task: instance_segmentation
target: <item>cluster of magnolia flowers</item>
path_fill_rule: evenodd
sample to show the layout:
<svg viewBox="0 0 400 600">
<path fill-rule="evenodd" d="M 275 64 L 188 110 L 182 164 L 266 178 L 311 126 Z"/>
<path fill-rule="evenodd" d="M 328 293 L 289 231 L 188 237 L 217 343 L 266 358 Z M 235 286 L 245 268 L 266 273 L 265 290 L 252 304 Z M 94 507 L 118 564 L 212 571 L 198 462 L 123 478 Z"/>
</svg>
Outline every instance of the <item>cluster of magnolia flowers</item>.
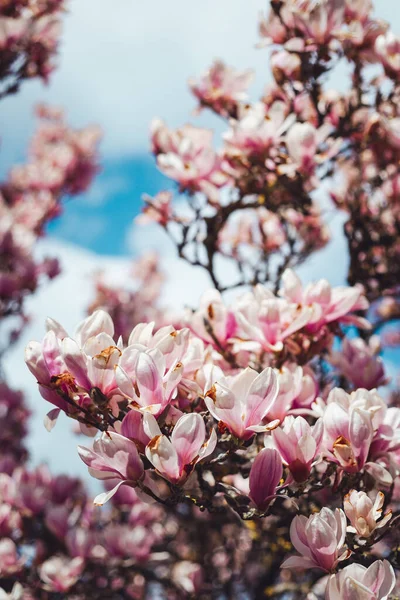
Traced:
<svg viewBox="0 0 400 600">
<path fill-rule="evenodd" d="M 53 593 L 67 593 L 73 588 L 79 593 L 89 589 L 112 588 L 117 595 L 123 587 L 132 598 L 140 598 L 144 588 L 144 580 L 139 575 L 141 568 L 150 564 L 155 569 L 165 560 L 164 556 L 157 557 L 155 549 L 162 546 L 164 537 L 176 535 L 177 522 L 170 516 L 167 524 L 162 507 L 142 503 L 133 489 L 115 495 L 113 499 L 113 513 L 96 510 L 79 480 L 63 475 L 53 476 L 45 466 L 30 470 L 23 466 L 18 466 L 9 474 L 2 472 L 0 476 L 0 582 L 18 581 L 9 595 L 0 585 L 0 598 L 21 598 L 34 600 L 41 590 Z M 193 563 L 176 561 L 176 584 L 185 589 L 184 580 L 199 571 L 199 567 Z M 35 575 L 32 579 L 32 560 Z"/>
<path fill-rule="evenodd" d="M 239 264 L 240 284 L 271 279 L 271 270 L 257 268 L 261 261 L 269 263 L 271 254 L 286 251 L 290 261 L 285 265 L 295 266 L 328 241 L 329 235 L 312 193 L 326 176 L 340 171 L 340 183 L 332 189 L 331 196 L 337 206 L 346 209 L 356 206 L 362 216 L 349 221 L 348 239 L 360 241 L 361 253 L 354 257 L 355 268 L 365 263 L 368 273 L 357 278 L 358 272 L 351 279 L 379 289 L 379 274 L 385 271 L 393 282 L 397 280 L 398 251 L 396 241 L 398 226 L 398 171 L 399 135 L 398 92 L 400 41 L 389 29 L 389 24 L 373 16 L 371 0 L 300 1 L 271 2 L 269 15 L 260 19 L 261 46 L 271 47 L 270 66 L 274 79 L 258 102 L 249 101 L 248 90 L 254 76 L 250 70 L 239 71 L 217 59 L 201 78 L 188 81 L 191 91 L 199 103 L 199 110 L 206 108 L 225 119 L 227 126 L 220 149 L 214 149 L 212 130 L 188 125 L 172 130 L 160 119 L 154 119 L 151 128 L 151 147 L 160 170 L 178 184 L 179 191 L 187 194 L 187 210 L 192 212 L 192 226 L 180 203 L 173 204 L 173 193 L 164 191 L 153 198 L 146 197 L 143 222 L 153 220 L 161 224 L 176 241 L 180 256 L 212 273 L 214 285 L 221 278 L 216 274 L 215 255 L 231 259 Z M 346 93 L 330 89 L 321 79 L 345 59 L 353 66 L 355 75 Z M 381 239 L 368 240 L 353 226 L 359 222 L 363 230 L 379 231 Z M 378 76 L 372 76 L 363 69 L 371 63 L 380 67 Z M 193 252 L 202 257 L 202 244 L 209 259 L 192 258 Z M 390 231 L 393 252 L 386 251 Z M 360 95 L 357 88 L 370 90 Z"/>
<path fill-rule="evenodd" d="M 64 0 L 5 0 L 0 6 L 0 49 L 2 56 L 2 62 L 0 70 L 0 97 L 16 92 L 23 80 L 38 77 L 46 81 L 54 68 L 54 59 L 57 53 L 59 40 L 61 33 L 61 16 L 65 9 Z"/>
<path fill-rule="evenodd" d="M 354 383 L 366 385 L 350 393 L 330 385 L 320 388 L 313 364 L 313 357 L 330 352 L 334 336 L 347 324 L 368 327 L 368 323 L 354 311 L 365 310 L 368 305 L 359 288 L 331 288 L 325 280 L 303 287 L 294 272 L 286 271 L 278 297 L 260 285 L 227 308 L 216 290 L 206 293 L 197 311 L 185 314 L 182 330 L 167 325 L 155 331 L 153 323 L 140 323 L 132 330 L 126 346 L 121 339 L 115 341 L 113 321 L 105 311 L 97 310 L 79 325 L 72 339 L 59 323 L 49 319 L 43 342 L 31 342 L 26 349 L 26 363 L 37 380 L 42 397 L 54 406 L 44 422 L 51 430 L 61 410 L 80 423 L 82 433 L 93 435 L 102 432 L 91 448 L 79 446 L 79 454 L 94 478 L 117 482 L 94 499 L 99 506 L 111 499 L 122 486 L 134 487 L 141 498 L 167 504 L 190 501 L 204 509 L 220 503 L 222 496 L 243 519 L 266 515 L 279 502 L 289 502 L 289 509 L 296 513 L 291 498 L 314 487 L 319 490 L 330 484 L 337 491 L 348 489 L 344 507 L 356 537 L 352 547 L 345 546 L 346 518 L 341 510 L 324 509 L 319 515 L 295 517 L 291 531 L 291 540 L 304 559 L 289 559 L 286 566 L 317 567 L 333 573 L 340 559 L 346 559 L 358 544 L 376 534 L 376 529 L 390 528 L 390 512 L 381 518 L 384 496 L 380 489 L 392 490 L 400 470 L 400 408 L 388 407 L 373 387 L 383 382 L 380 359 L 361 341 L 348 341 L 345 350 L 352 365 L 360 370 Z M 335 598 L 349 578 L 367 582 L 376 569 L 394 579 L 392 568 L 385 562 L 365 570 L 363 566 L 347 568 L 329 580 L 326 597 Z M 227 479 L 219 474 L 219 467 L 236 452 L 246 466 L 242 472 L 234 468 Z M 331 364 L 340 369 L 340 361 L 333 352 Z M 356 480 L 359 491 L 347 487 Z"/>
<path fill-rule="evenodd" d="M 38 106 L 37 113 L 40 120 L 40 125 L 32 140 L 28 160 L 26 164 L 13 167 L 6 182 L 0 188 L 0 251 L 2 255 L 2 262 L 0 270 L 0 314 L 4 316 L 18 312 L 25 296 L 35 290 L 42 276 L 53 277 L 59 273 L 58 260 L 49 257 L 38 263 L 32 254 L 32 248 L 48 222 L 60 214 L 62 197 L 66 195 L 75 195 L 87 189 L 97 170 L 97 148 L 99 140 L 99 129 L 91 126 L 81 130 L 70 129 L 64 122 L 62 111 L 44 106 Z"/>
</svg>

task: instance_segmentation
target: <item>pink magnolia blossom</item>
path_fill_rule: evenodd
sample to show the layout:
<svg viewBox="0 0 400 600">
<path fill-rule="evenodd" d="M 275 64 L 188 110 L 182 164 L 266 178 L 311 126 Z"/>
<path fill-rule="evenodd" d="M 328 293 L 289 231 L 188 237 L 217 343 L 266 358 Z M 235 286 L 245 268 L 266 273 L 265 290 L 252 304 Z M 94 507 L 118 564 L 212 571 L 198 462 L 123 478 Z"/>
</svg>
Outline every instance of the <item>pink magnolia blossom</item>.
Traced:
<svg viewBox="0 0 400 600">
<path fill-rule="evenodd" d="M 39 569 L 39 574 L 47 589 L 54 592 L 67 592 L 78 580 L 83 572 L 84 564 L 83 558 L 77 557 L 71 560 L 70 558 L 63 556 L 53 556 L 42 564 Z"/>
<path fill-rule="evenodd" d="M 360 327 L 370 327 L 369 323 L 363 319 L 349 313 L 359 310 L 364 310 L 368 307 L 368 303 L 362 292 L 361 288 L 355 287 L 340 287 L 332 288 L 326 280 L 322 279 L 315 283 L 311 283 L 304 287 L 299 278 L 291 269 L 287 269 L 284 273 L 282 279 L 283 285 L 280 291 L 280 295 L 290 301 L 300 305 L 309 307 L 312 311 L 312 316 L 310 316 L 307 330 L 314 331 L 318 330 L 322 325 L 334 322 L 346 323 L 350 323 Z"/>
<path fill-rule="evenodd" d="M 86 528 L 75 526 L 69 530 L 65 537 L 65 542 L 69 553 L 72 558 L 79 557 L 86 559 L 94 555 L 96 548 L 96 533 Z"/>
<path fill-rule="evenodd" d="M 186 312 L 185 322 L 192 332 L 206 343 L 210 344 L 218 350 L 218 346 L 225 347 L 230 339 L 234 336 L 237 329 L 236 320 L 232 311 L 227 308 L 220 293 L 214 289 L 210 289 L 201 296 L 199 307 L 195 312 Z M 210 329 L 206 327 L 205 320 L 209 325 L 213 335 L 210 334 Z"/>
<path fill-rule="evenodd" d="M 269 417 L 273 419 L 278 419 L 281 421 L 293 410 L 293 414 L 298 414 L 304 409 L 310 408 L 317 395 L 317 385 L 311 369 L 303 368 L 295 363 L 286 363 L 279 369 L 275 369 L 278 379 L 278 384 L 279 390 L 277 398 L 269 413 Z"/>
<path fill-rule="evenodd" d="M 389 31 L 377 37 L 375 45 L 375 51 L 382 63 L 385 70 L 390 77 L 397 78 L 400 72 L 400 38 L 395 36 L 393 32 Z"/>
<path fill-rule="evenodd" d="M 315 460 L 321 445 L 323 434 L 323 420 L 319 418 L 312 428 L 303 417 L 297 417 L 287 416 L 283 423 L 283 427 L 278 427 L 272 431 L 272 440 L 275 447 L 278 451 L 284 463 L 288 465 L 290 471 L 295 481 L 300 482 L 304 481 L 309 477 L 312 465 Z"/>
<path fill-rule="evenodd" d="M 222 114 L 228 114 L 235 109 L 236 104 L 245 100 L 247 96 L 246 91 L 250 84 L 253 78 L 253 71 L 247 70 L 242 72 L 238 71 L 219 60 L 215 60 L 209 70 L 198 80 L 192 79 L 189 80 L 189 85 L 194 95 L 200 101 L 200 106 L 210 107 L 216 112 Z"/>
<path fill-rule="evenodd" d="M 344 560 L 349 556 L 349 551 L 345 547 L 346 525 L 346 516 L 341 509 L 332 510 L 324 506 L 320 512 L 312 515 L 308 518 L 302 515 L 294 517 L 291 524 L 290 531 L 291 542 L 301 556 L 290 557 L 283 562 L 282 568 L 296 569 L 317 568 L 330 572 L 335 569 L 339 561 Z"/>
<path fill-rule="evenodd" d="M 277 487 L 282 478 L 283 470 L 281 457 L 275 449 L 267 448 L 262 450 L 256 457 L 250 471 L 249 480 L 249 496 L 257 507 L 261 510 L 265 510 L 275 495 Z"/>
<path fill-rule="evenodd" d="M 278 84 L 282 84 L 286 79 L 291 81 L 299 79 L 301 72 L 301 61 L 298 54 L 289 52 L 285 50 L 272 53 L 270 62 L 273 75 Z"/>
<path fill-rule="evenodd" d="M 212 131 L 187 125 L 175 131 L 169 131 L 162 121 L 156 120 L 152 122 L 152 147 L 157 156 L 157 163 L 159 168 L 164 174 L 178 182 L 182 189 L 200 190 L 212 193 L 227 182 L 227 176 L 221 171 L 221 160 L 212 147 Z"/>
<path fill-rule="evenodd" d="M 46 323 L 48 331 L 41 344 L 37 342 L 30 342 L 26 348 L 25 359 L 27 366 L 37 379 L 41 396 L 68 414 L 78 412 L 78 408 L 74 409 L 68 401 L 68 397 L 77 406 L 110 400 L 119 393 L 115 377 L 115 368 L 123 352 L 113 340 L 114 327 L 110 315 L 99 309 L 77 326 L 74 339 L 70 338 L 60 324 L 49 318 Z M 59 414 L 56 410 L 48 414 L 47 426 L 50 430 Z"/>
<path fill-rule="evenodd" d="M 126 558 L 134 559 L 137 561 L 147 561 L 151 552 L 151 548 L 155 540 L 154 536 L 150 530 L 142 526 L 132 526 L 125 524 L 115 524 L 111 523 L 106 528 L 102 535 L 102 543 L 108 555 L 111 559 Z"/>
<path fill-rule="evenodd" d="M 345 15 L 348 19 L 353 20 L 365 21 L 370 14 L 373 8 L 372 0 L 346 0 Z"/>
<path fill-rule="evenodd" d="M 286 143 L 289 155 L 297 169 L 307 175 L 311 175 L 314 171 L 316 164 L 316 156 L 318 144 L 318 133 L 314 126 L 308 123 L 295 123 L 290 129 L 286 137 Z"/>
<path fill-rule="evenodd" d="M 172 192 L 166 191 L 161 191 L 153 197 L 148 196 L 144 196 L 145 205 L 142 210 L 142 214 L 136 217 L 135 221 L 143 225 L 154 222 L 158 223 L 164 227 L 173 219 L 172 201 L 173 197 Z"/>
<path fill-rule="evenodd" d="M 362 600 L 387 600 L 394 589 L 396 584 L 396 578 L 392 565 L 386 560 L 377 560 L 370 565 L 368 569 L 361 565 L 354 563 L 344 568 L 336 574 L 330 576 L 327 586 L 325 596 L 326 600 L 352 600 L 355 598 Z"/>
<path fill-rule="evenodd" d="M 324 425 L 324 438 L 323 445 L 328 458 L 339 465 L 345 472 L 359 472 L 364 466 L 367 460 L 374 433 L 373 428 L 371 413 L 363 408 L 356 406 L 352 406 L 348 407 L 335 401 L 331 401 L 328 405 L 323 417 Z M 335 397 L 338 398 L 338 392 Z"/>
<path fill-rule="evenodd" d="M 379 349 L 378 341 L 373 335 L 367 344 L 362 338 L 351 339 L 345 338 L 340 351 L 332 353 L 330 361 L 356 388 L 363 388 L 371 390 L 386 383 L 386 379 L 383 362 L 376 354 Z"/>
<path fill-rule="evenodd" d="M 204 459 L 213 452 L 217 441 L 215 430 L 212 430 L 210 437 L 206 440 L 206 430 L 203 418 L 198 413 L 190 413 L 180 417 L 175 425 L 170 438 L 162 434 L 155 418 L 148 413 L 145 417 L 145 431 L 151 439 L 145 450 L 146 456 L 156 469 L 159 474 L 173 483 L 182 484 L 193 471 L 197 462 Z"/>
<path fill-rule="evenodd" d="M 0 540 L 0 577 L 4 578 L 13 574 L 21 570 L 25 562 L 23 558 L 19 558 L 17 551 L 17 547 L 13 540 L 9 538 L 4 538 Z"/>
<path fill-rule="evenodd" d="M 167 370 L 178 362 L 182 361 L 189 349 L 190 341 L 190 334 L 187 328 L 176 330 L 172 325 L 168 325 L 161 327 L 156 331 L 154 331 L 155 323 L 152 322 L 148 323 L 138 323 L 132 330 L 128 339 L 128 346 L 136 344 L 142 345 L 149 349 L 157 349 L 163 354 Z"/>
<path fill-rule="evenodd" d="M 118 483 L 111 491 L 99 494 L 93 502 L 97 505 L 101 505 L 108 501 L 116 492 L 121 485 L 125 484 L 135 487 L 139 481 L 144 478 L 144 469 L 143 464 L 139 456 L 135 443 L 119 434 L 109 432 L 104 434 L 98 439 L 94 441 L 93 450 L 82 446 L 78 446 L 78 452 L 80 457 L 89 468 L 90 474 L 94 477 L 101 480 L 108 479 L 120 479 Z"/>
<path fill-rule="evenodd" d="M 125 349 L 115 371 L 116 382 L 121 393 L 137 408 L 158 415 L 166 408 L 176 393 L 178 384 L 182 376 L 183 367 L 181 362 L 175 360 L 167 371 L 166 364 L 166 359 L 163 353 L 157 348 L 149 350 L 143 344 L 132 344 Z"/>
<path fill-rule="evenodd" d="M 267 351 L 280 352 L 283 348 L 286 339 L 307 325 L 312 315 L 311 309 L 306 306 L 302 307 L 295 303 L 282 298 L 276 298 L 272 292 L 260 284 L 254 288 L 254 292 L 247 293 L 237 302 L 234 312 L 238 325 L 238 337 L 245 342 L 238 344 L 242 347 L 251 350 L 261 348 Z"/>
<path fill-rule="evenodd" d="M 259 155 L 265 156 L 271 148 L 277 145 L 281 135 L 285 131 L 286 125 L 286 107 L 283 102 L 276 101 L 268 111 L 264 103 L 259 102 L 253 105 L 249 105 L 241 106 L 236 120 L 231 120 L 231 129 L 223 135 L 225 143 L 227 156 L 233 157 L 242 155 L 255 156 Z"/>
<path fill-rule="evenodd" d="M 236 437 L 242 440 L 248 440 L 257 432 L 265 431 L 272 426 L 276 425 L 277 421 L 264 426 L 263 422 L 276 401 L 278 390 L 276 373 L 270 368 L 266 368 L 259 374 L 254 370 L 248 367 L 235 376 L 222 377 L 212 385 L 205 394 L 205 402 L 208 409 L 214 418 L 219 421 Z"/>
<path fill-rule="evenodd" d="M 204 577 L 203 568 L 198 564 L 186 560 L 178 563 L 173 567 L 172 578 L 175 583 L 188 594 L 193 595 L 198 595 L 201 591 Z"/>
<path fill-rule="evenodd" d="M 259 34 L 261 38 L 261 42 L 257 45 L 260 47 L 267 46 L 273 44 L 283 44 L 287 39 L 288 33 L 286 28 L 279 17 L 273 10 L 271 9 L 266 17 L 262 12 L 259 18 Z"/>
<path fill-rule="evenodd" d="M 384 526 L 390 520 L 392 515 L 390 511 L 382 517 L 382 510 L 385 498 L 383 492 L 378 492 L 374 503 L 371 499 L 365 492 L 361 491 L 352 490 L 344 497 L 344 511 L 351 524 L 346 530 L 357 534 L 365 538 L 370 536 L 378 529 Z"/>
<path fill-rule="evenodd" d="M 312 42 L 323 45 L 329 42 L 339 30 L 343 23 L 345 6 L 345 0 L 319 0 L 316 2 L 313 0 L 286 0 L 284 4 L 284 9 L 282 12 L 283 20 L 288 27 L 292 27 L 300 31 L 306 40 Z"/>
</svg>

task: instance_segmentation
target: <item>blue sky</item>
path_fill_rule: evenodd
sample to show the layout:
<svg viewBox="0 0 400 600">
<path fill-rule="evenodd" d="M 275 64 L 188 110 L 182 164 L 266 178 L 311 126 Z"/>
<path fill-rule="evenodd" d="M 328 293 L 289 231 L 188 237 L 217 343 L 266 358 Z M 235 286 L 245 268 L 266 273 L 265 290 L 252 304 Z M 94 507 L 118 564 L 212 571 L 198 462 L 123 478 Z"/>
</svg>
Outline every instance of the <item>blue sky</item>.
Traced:
<svg viewBox="0 0 400 600">
<path fill-rule="evenodd" d="M 143 153 L 130 157 L 112 158 L 106 159 L 90 190 L 79 198 L 70 200 L 66 202 L 63 216 L 52 223 L 48 229 L 49 234 L 61 240 L 81 246 L 101 255 L 113 255 L 120 256 L 132 254 L 129 236 L 134 217 L 141 211 L 143 193 L 154 195 L 161 189 L 173 189 L 173 183 L 161 174 L 156 168 L 154 159 L 149 155 Z"/>
</svg>

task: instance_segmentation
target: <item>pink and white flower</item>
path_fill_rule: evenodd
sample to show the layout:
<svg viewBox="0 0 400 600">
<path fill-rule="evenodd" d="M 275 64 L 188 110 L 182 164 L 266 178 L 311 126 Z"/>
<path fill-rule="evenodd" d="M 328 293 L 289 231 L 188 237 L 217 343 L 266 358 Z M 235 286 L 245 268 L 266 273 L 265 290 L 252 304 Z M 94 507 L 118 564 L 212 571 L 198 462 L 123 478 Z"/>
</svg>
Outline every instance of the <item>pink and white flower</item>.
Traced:
<svg viewBox="0 0 400 600">
<path fill-rule="evenodd" d="M 120 393 L 139 409 L 157 415 L 161 414 L 176 394 L 178 384 L 182 376 L 183 367 L 181 362 L 174 360 L 168 370 L 166 356 L 156 347 L 149 350 L 143 344 L 132 344 L 125 349 L 118 365 L 115 369 L 115 377 Z"/>
<path fill-rule="evenodd" d="M 311 283 L 304 287 L 299 278 L 291 269 L 287 269 L 282 276 L 283 285 L 279 293 L 284 298 L 289 301 L 311 309 L 312 313 L 309 320 L 307 328 L 308 331 L 316 331 L 322 327 L 322 325 L 334 322 L 355 324 L 358 327 L 369 328 L 370 324 L 366 320 L 351 314 L 355 311 L 368 309 L 369 304 L 363 294 L 362 289 L 358 287 L 340 287 L 332 288 L 327 280 L 322 279 L 315 283 Z"/>
<path fill-rule="evenodd" d="M 362 600 L 388 600 L 388 599 L 396 584 L 396 578 L 392 565 L 386 560 L 377 560 L 367 568 L 361 565 L 354 563 L 346 567 L 329 578 L 326 590 L 326 600 L 352 600 L 356 598 Z"/>
<path fill-rule="evenodd" d="M 382 492 L 377 493 L 374 503 L 371 499 L 365 492 L 361 491 L 352 490 L 344 497 L 344 511 L 351 524 L 346 530 L 365 538 L 369 537 L 378 529 L 383 527 L 391 519 L 392 515 L 391 511 L 382 517 L 382 510 L 385 498 Z"/>
<path fill-rule="evenodd" d="M 267 351 L 280 352 L 283 348 L 285 340 L 308 324 L 312 315 L 312 310 L 308 307 L 302 307 L 296 302 L 291 302 L 283 298 L 276 298 L 272 292 L 260 284 L 255 287 L 254 291 L 244 295 L 236 304 L 234 312 L 238 325 L 238 332 L 237 336 L 241 341 L 237 343 L 244 349 L 252 350 L 263 349 Z"/>
<path fill-rule="evenodd" d="M 144 468 L 136 447 L 135 443 L 121 435 L 116 433 L 106 432 L 100 438 L 94 441 L 93 450 L 82 446 L 78 446 L 78 452 L 80 457 L 89 468 L 89 473 L 94 477 L 101 480 L 112 479 L 116 479 L 120 480 L 116 486 L 109 492 L 99 494 L 93 502 L 97 505 L 101 505 L 108 501 L 116 492 L 121 485 L 125 484 L 134 487 L 144 478 Z"/>
<path fill-rule="evenodd" d="M 229 114 L 235 107 L 238 102 L 243 102 L 247 96 L 246 91 L 250 84 L 254 76 L 252 70 L 240 71 L 228 66 L 220 60 L 216 60 L 207 72 L 203 74 L 199 80 L 189 79 L 189 85 L 194 95 L 199 101 L 201 106 L 207 106 L 219 113 L 224 115 Z"/>
<path fill-rule="evenodd" d="M 266 510 L 271 501 L 276 496 L 276 490 L 282 478 L 283 470 L 281 457 L 275 449 L 269 448 L 265 448 L 257 455 L 250 471 L 249 480 L 249 496 L 257 507 L 261 510 Z"/>
<path fill-rule="evenodd" d="M 346 516 L 341 509 L 332 510 L 324 506 L 320 512 L 312 515 L 308 518 L 302 515 L 294 517 L 291 524 L 290 531 L 291 542 L 301 556 L 290 557 L 283 562 L 282 568 L 292 568 L 296 569 L 317 568 L 330 572 L 335 569 L 339 561 L 344 560 L 349 557 L 349 551 L 345 547 L 346 525 Z"/>
<path fill-rule="evenodd" d="M 274 446 L 278 451 L 284 462 L 288 467 L 293 477 L 296 482 L 303 482 L 308 478 L 313 464 L 319 452 L 323 436 L 323 420 L 319 418 L 312 428 L 302 416 L 296 417 L 289 416 L 284 419 L 283 427 L 278 427 L 272 431 L 271 435 Z"/>
<path fill-rule="evenodd" d="M 235 376 L 222 377 L 209 388 L 205 395 L 205 402 L 208 409 L 214 418 L 219 421 L 237 438 L 243 440 L 248 440 L 257 432 L 266 431 L 270 428 L 277 425 L 278 421 L 266 425 L 262 424 L 274 404 L 278 392 L 277 377 L 272 368 L 266 368 L 259 374 L 254 370 L 248 367 Z"/>
<path fill-rule="evenodd" d="M 145 454 L 160 475 L 175 484 L 183 484 L 193 471 L 197 463 L 211 454 L 215 449 L 217 438 L 214 428 L 212 431 L 210 437 L 206 440 L 206 430 L 203 418 L 198 413 L 190 413 L 180 417 L 174 426 L 170 439 L 162 433 L 155 418 L 150 414 L 145 414 L 144 429 L 150 440 L 145 450 Z"/>
<path fill-rule="evenodd" d="M 364 388 L 370 390 L 386 383 L 383 361 L 376 355 L 379 350 L 379 341 L 373 335 L 367 343 L 361 338 L 350 339 L 346 337 L 343 341 L 341 350 L 331 354 L 330 361 L 356 388 Z"/>
<path fill-rule="evenodd" d="M 83 571 L 84 565 L 84 561 L 82 557 L 77 557 L 71 560 L 69 557 L 61 556 L 53 556 L 42 564 L 39 569 L 39 573 L 41 580 L 45 583 L 45 588 L 53 592 L 66 592 L 77 582 Z"/>
</svg>

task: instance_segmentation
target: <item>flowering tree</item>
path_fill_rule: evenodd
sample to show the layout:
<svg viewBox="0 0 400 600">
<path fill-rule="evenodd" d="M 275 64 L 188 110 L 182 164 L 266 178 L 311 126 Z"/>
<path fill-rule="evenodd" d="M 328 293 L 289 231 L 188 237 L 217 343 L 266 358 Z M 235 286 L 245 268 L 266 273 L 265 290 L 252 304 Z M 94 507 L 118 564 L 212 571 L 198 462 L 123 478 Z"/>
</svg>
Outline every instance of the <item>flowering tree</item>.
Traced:
<svg viewBox="0 0 400 600">
<path fill-rule="evenodd" d="M 4 474 L 0 489 L 4 527 L 0 544 L 0 580 L 5 598 L 151 598 L 269 598 L 297 600 L 383 600 L 397 597 L 396 570 L 400 568 L 400 413 L 398 391 L 389 382 L 380 347 L 398 343 L 399 297 L 399 97 L 400 40 L 374 15 L 370 0 L 271 0 L 269 14 L 260 21 L 261 46 L 272 46 L 270 64 L 274 79 L 258 102 L 250 103 L 246 93 L 253 74 L 237 71 L 217 60 L 200 79 L 189 82 L 200 109 L 211 110 L 227 122 L 220 149 L 213 148 L 211 131 L 188 125 L 172 132 L 160 119 L 152 122 L 151 143 L 160 170 L 177 182 L 178 201 L 166 190 L 146 200 L 140 222 L 156 221 L 174 242 L 180 258 L 208 272 L 211 286 L 195 308 L 178 314 L 159 305 L 161 274 L 153 256 L 143 257 L 134 270 L 141 283 L 136 289 L 112 289 L 100 278 L 91 312 L 71 336 L 60 324 L 48 318 L 43 342 L 31 342 L 26 349 L 26 363 L 38 383 L 41 396 L 52 406 L 44 422 L 52 430 L 61 411 L 76 422 L 82 434 L 95 438 L 77 449 L 91 476 L 105 483 L 92 508 L 79 480 L 53 478 L 43 467 L 31 472 L 15 464 Z M 330 239 L 323 213 L 329 205 L 346 213 L 345 233 L 349 252 L 348 287 L 332 287 L 326 279 L 304 285 L 293 269 Z M 330 76 L 341 62 L 346 64 L 350 83 L 344 94 L 329 89 Z M 223 294 L 233 288 L 236 294 L 229 303 Z M 71 181 L 81 181 L 79 168 Z"/>
</svg>

